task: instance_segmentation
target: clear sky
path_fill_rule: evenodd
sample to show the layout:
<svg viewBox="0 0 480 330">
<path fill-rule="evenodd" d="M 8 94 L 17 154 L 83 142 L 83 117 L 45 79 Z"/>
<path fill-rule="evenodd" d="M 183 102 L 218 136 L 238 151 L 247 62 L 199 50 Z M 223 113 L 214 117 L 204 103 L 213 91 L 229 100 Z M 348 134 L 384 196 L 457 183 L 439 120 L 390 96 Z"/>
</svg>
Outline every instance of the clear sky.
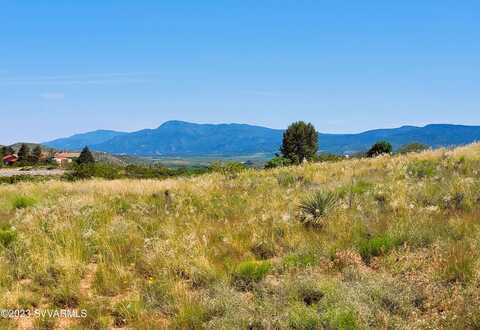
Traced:
<svg viewBox="0 0 480 330">
<path fill-rule="evenodd" d="M 100 128 L 129 131 L 160 126 L 162 122 L 174 119 L 204 123 L 237 122 L 284 128 L 290 122 L 301 119 L 312 122 L 320 132 L 356 132 L 368 129 L 408 124 L 445 123 L 480 124 L 480 1 L 418 0 L 391 1 L 293 0 L 151 0 L 71 0 L 0 0 L 0 144 L 22 141 L 38 142 Z"/>
</svg>

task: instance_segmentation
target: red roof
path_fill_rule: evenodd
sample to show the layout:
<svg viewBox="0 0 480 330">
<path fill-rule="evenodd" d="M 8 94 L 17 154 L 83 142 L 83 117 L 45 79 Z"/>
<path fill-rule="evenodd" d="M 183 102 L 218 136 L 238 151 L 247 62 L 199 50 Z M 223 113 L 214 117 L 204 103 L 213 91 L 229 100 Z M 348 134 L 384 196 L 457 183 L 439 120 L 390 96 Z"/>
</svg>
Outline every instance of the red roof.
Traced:
<svg viewBox="0 0 480 330">
<path fill-rule="evenodd" d="M 5 161 L 15 161 L 19 158 L 15 155 L 7 155 L 3 157 L 2 160 Z"/>
</svg>

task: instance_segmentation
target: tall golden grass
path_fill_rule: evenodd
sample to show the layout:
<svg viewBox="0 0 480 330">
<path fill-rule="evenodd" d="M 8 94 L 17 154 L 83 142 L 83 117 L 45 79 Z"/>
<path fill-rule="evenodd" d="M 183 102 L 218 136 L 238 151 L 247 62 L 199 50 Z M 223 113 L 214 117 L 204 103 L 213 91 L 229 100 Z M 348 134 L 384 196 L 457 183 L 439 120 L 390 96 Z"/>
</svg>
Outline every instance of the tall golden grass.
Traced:
<svg viewBox="0 0 480 330">
<path fill-rule="evenodd" d="M 479 255 L 480 219 L 480 144 L 450 150 L 442 149 L 414 154 L 315 164 L 268 170 L 246 170 L 234 175 L 214 173 L 192 178 L 160 180 L 132 180 L 24 183 L 0 186 L 0 309 L 85 309 L 88 317 L 77 319 L 0 319 L 0 328 L 83 329 L 131 328 L 138 329 L 457 329 L 480 327 Z M 313 216 L 321 200 L 305 208 L 300 206 L 313 200 L 320 190 L 337 199 L 318 215 L 319 226 L 308 226 L 302 219 Z"/>
</svg>

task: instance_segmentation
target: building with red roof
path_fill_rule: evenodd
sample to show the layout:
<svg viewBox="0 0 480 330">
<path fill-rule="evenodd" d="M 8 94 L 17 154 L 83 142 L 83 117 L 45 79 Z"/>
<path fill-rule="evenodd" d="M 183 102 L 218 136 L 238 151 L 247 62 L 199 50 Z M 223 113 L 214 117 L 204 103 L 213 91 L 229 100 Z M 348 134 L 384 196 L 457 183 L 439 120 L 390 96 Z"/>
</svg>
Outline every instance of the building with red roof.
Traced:
<svg viewBox="0 0 480 330">
<path fill-rule="evenodd" d="M 7 155 L 2 158 L 2 162 L 6 165 L 11 165 L 18 161 L 18 156 L 14 154 L 9 154 L 11 155 Z"/>
</svg>

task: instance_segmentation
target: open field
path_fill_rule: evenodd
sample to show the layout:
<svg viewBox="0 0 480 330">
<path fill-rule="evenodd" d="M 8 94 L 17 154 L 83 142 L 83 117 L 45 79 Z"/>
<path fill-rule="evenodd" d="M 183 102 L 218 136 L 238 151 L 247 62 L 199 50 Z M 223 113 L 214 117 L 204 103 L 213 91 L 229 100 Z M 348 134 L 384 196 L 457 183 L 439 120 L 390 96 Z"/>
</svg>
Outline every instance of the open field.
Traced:
<svg viewBox="0 0 480 330">
<path fill-rule="evenodd" d="M 478 329 L 480 325 L 480 240 L 480 143 L 456 149 L 428 151 L 418 154 L 303 165 L 298 167 L 208 174 L 197 177 L 162 180 L 90 180 L 70 183 L 56 180 L 0 186 L 0 309 L 36 308 L 43 309 L 66 308 L 87 311 L 87 318 L 71 319 L 29 318 L 0 320 L 0 328 L 77 329 L 131 328 L 136 329 Z M 320 190 L 329 202 L 311 196 Z"/>
</svg>

